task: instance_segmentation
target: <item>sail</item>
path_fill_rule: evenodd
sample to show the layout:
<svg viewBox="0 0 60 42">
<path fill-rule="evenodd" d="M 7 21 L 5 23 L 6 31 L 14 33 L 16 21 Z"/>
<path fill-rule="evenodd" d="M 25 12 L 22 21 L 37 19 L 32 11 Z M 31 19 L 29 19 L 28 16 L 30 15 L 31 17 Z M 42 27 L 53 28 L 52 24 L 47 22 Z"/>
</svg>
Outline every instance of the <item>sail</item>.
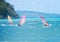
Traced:
<svg viewBox="0 0 60 42">
<path fill-rule="evenodd" d="M 12 20 L 10 16 L 8 16 L 8 21 L 11 26 L 13 24 Z"/>
<path fill-rule="evenodd" d="M 47 26 L 49 25 L 46 20 L 45 20 L 43 16 L 40 17 L 44 25 Z"/>
<path fill-rule="evenodd" d="M 25 22 L 26 20 L 26 16 L 24 14 L 21 18 L 20 23 L 19 23 L 21 27 Z"/>
</svg>

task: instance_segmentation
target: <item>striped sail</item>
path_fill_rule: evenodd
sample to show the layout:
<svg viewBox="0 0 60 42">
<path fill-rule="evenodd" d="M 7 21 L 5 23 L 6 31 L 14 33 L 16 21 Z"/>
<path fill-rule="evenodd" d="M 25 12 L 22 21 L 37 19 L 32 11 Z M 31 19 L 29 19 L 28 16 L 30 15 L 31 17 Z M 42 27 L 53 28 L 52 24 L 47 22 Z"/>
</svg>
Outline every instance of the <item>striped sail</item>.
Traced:
<svg viewBox="0 0 60 42">
<path fill-rule="evenodd" d="M 43 16 L 40 17 L 44 25 L 47 26 L 49 25 L 46 20 L 45 20 Z"/>
<path fill-rule="evenodd" d="M 20 22 L 19 23 L 21 27 L 25 22 L 26 20 L 26 16 L 24 14 L 21 18 Z"/>
</svg>

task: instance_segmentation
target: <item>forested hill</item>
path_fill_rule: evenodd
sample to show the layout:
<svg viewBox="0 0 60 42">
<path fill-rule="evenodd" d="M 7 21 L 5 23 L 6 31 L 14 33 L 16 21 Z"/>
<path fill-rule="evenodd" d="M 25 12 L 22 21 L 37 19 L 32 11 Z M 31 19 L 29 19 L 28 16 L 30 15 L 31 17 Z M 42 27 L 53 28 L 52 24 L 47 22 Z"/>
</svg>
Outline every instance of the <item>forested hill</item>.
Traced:
<svg viewBox="0 0 60 42">
<path fill-rule="evenodd" d="M 0 19 L 4 19 L 7 18 L 8 14 L 9 15 L 13 18 L 18 18 L 19 17 L 17 13 L 15 11 L 13 7 L 13 5 L 11 5 L 7 2 L 4 0 L 0 0 Z"/>
</svg>

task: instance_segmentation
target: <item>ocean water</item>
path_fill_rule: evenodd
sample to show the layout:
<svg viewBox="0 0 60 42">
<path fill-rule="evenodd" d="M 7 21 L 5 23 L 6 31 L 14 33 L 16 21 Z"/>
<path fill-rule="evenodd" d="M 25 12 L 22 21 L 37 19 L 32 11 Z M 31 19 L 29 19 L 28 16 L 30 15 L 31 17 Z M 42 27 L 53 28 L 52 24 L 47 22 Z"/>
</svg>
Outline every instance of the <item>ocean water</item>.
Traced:
<svg viewBox="0 0 60 42">
<path fill-rule="evenodd" d="M 26 22 L 23 26 L 19 27 L 21 26 L 14 26 L 17 25 L 19 22 L 20 18 L 18 19 L 11 19 L 13 20 L 13 24 L 15 25 L 11 26 L 10 26 L 7 19 L 0 19 L 0 42 L 60 42 L 60 18 L 45 18 L 46 20 L 50 25 L 49 27 L 45 27 L 42 23 L 41 19 L 39 18 L 28 18 L 27 17 Z M 1 26 L 1 24 L 5 24 L 7 26 Z"/>
</svg>

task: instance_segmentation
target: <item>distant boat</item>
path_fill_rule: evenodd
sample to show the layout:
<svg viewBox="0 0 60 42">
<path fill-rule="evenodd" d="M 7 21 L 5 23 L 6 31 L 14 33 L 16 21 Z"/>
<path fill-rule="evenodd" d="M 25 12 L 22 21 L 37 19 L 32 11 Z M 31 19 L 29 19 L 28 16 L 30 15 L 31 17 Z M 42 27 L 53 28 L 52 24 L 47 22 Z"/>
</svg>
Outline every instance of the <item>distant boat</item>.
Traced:
<svg viewBox="0 0 60 42">
<path fill-rule="evenodd" d="M 25 23 L 26 19 L 26 16 L 24 14 L 21 18 L 21 20 L 19 22 L 19 26 L 21 26 Z"/>
<path fill-rule="evenodd" d="M 11 26 L 13 24 L 12 20 L 10 16 L 8 16 L 8 21 Z"/>
<path fill-rule="evenodd" d="M 42 21 L 45 26 L 49 26 L 49 25 L 46 20 L 45 20 L 43 16 L 40 17 Z"/>
</svg>

